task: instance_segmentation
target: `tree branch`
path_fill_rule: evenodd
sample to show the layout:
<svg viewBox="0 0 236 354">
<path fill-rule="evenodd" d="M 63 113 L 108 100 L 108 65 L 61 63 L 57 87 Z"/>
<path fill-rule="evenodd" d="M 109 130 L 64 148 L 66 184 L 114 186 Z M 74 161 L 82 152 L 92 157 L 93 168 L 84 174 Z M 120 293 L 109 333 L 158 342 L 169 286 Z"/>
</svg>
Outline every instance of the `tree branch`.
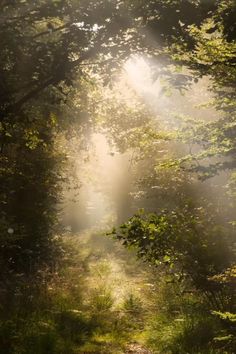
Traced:
<svg viewBox="0 0 236 354">
<path fill-rule="evenodd" d="M 3 112 L 2 113 L 0 117 L 0 121 L 3 121 L 6 116 L 11 113 L 17 112 L 17 114 L 25 103 L 34 98 L 45 89 L 51 85 L 55 85 L 62 81 L 65 77 L 67 75 L 63 71 L 65 63 L 64 62 L 61 66 L 56 69 L 56 73 L 48 79 L 40 84 L 29 92 L 16 102 L 13 104 L 7 107 L 5 111 Z M 102 40 L 101 40 L 97 42 L 96 41 L 96 45 L 86 52 L 85 52 L 76 60 L 68 64 L 67 73 L 71 72 L 73 70 L 80 65 L 86 60 L 90 59 L 98 50 L 98 49 L 102 43 Z"/>
</svg>

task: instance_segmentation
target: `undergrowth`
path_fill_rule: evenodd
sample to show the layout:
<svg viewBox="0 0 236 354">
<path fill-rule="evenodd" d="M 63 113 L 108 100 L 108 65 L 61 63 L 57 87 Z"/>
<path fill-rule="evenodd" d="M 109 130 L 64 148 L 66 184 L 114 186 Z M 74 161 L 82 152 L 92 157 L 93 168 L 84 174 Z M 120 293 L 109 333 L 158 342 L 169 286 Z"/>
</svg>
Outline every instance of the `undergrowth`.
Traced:
<svg viewBox="0 0 236 354">
<path fill-rule="evenodd" d="M 1 309 L 0 332 L 0 354 L 125 354 L 130 343 L 137 343 L 142 347 L 148 347 L 152 354 L 231 354 L 236 352 L 233 345 L 224 334 L 224 324 L 219 316 L 214 315 L 203 296 L 199 294 L 188 285 L 173 281 L 169 281 L 163 270 L 150 271 L 144 264 L 137 261 L 133 255 L 122 249 L 121 245 L 98 234 L 66 237 L 64 241 L 65 256 L 61 266 L 51 277 L 48 281 L 38 286 L 36 292 L 34 284 L 24 284 L 15 297 L 15 301 L 11 309 Z"/>
<path fill-rule="evenodd" d="M 24 301 L 23 293 L 10 313 L 2 313 L 0 324 L 0 354 L 44 354 L 109 353 L 113 354 L 124 353 L 127 343 L 132 342 L 137 334 L 143 330 L 142 311 L 142 302 L 138 295 L 132 292 L 124 282 L 128 282 L 122 272 L 121 277 L 117 282 L 113 267 L 117 266 L 113 259 L 114 264 L 105 258 L 107 254 L 107 246 L 110 250 L 110 240 L 106 240 L 98 252 L 94 252 L 89 240 L 69 237 L 64 240 L 65 258 L 59 271 L 54 273 L 50 280 L 38 288 L 37 295 L 31 298 L 30 306 L 26 306 L 21 312 Z M 119 246 L 114 246 L 113 253 L 120 254 L 121 250 Z M 95 235 L 90 238 L 92 244 Z M 118 287 L 124 292 L 119 293 Z M 134 261 L 130 268 L 136 265 Z M 119 267 L 122 268 L 122 261 Z"/>
<path fill-rule="evenodd" d="M 153 351 L 153 353 L 168 354 L 224 354 L 231 354 L 235 353 L 233 346 L 217 342 L 217 336 L 224 331 L 224 324 L 213 315 L 210 307 L 205 298 L 194 290 L 184 291 L 183 284 L 176 282 L 167 282 L 164 276 L 159 284 L 159 289 L 158 294 L 154 299 L 156 307 L 155 311 L 148 319 L 144 334 L 145 340 L 148 345 Z"/>
</svg>

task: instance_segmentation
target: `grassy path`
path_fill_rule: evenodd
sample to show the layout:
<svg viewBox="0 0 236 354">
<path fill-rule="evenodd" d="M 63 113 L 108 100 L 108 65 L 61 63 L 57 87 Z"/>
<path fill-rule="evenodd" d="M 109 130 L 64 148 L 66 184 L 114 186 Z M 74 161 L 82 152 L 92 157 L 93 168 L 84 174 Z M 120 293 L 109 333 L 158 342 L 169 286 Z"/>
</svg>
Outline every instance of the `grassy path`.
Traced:
<svg viewBox="0 0 236 354">
<path fill-rule="evenodd" d="M 64 311 L 66 319 L 62 324 L 63 330 L 60 335 L 69 339 L 67 344 L 71 349 L 71 353 L 112 354 L 137 353 L 149 353 L 145 348 L 143 335 L 144 328 L 150 315 L 152 303 L 151 299 L 154 290 L 151 269 L 136 259 L 135 253 L 124 248 L 118 241 L 106 236 L 102 230 L 113 226 L 121 212 L 126 212 L 129 206 L 125 204 L 130 191 L 132 176 L 130 168 L 130 154 L 111 154 L 111 148 L 104 135 L 95 133 L 91 138 L 90 146 L 87 152 L 88 158 L 78 159 L 79 164 L 76 168 L 78 179 L 82 181 L 83 186 L 80 191 L 80 198 L 78 204 L 73 205 L 72 209 L 68 208 L 66 223 L 71 226 L 71 219 L 77 225 L 89 228 L 79 233 L 70 233 L 63 237 L 68 248 L 64 254 L 69 255 L 68 266 L 64 267 L 64 274 L 60 274 L 57 286 L 52 283 L 52 298 L 57 298 L 60 313 Z M 70 205 L 70 195 L 68 205 Z"/>
<path fill-rule="evenodd" d="M 145 348 L 143 335 L 146 319 L 150 312 L 152 294 L 154 290 L 152 280 L 152 275 L 150 269 L 141 262 L 136 259 L 135 255 L 132 251 L 128 251 L 116 241 L 109 238 L 102 233 L 92 229 L 69 237 L 68 242 L 73 249 L 75 257 L 71 265 L 68 269 L 65 274 L 70 289 L 66 301 L 74 308 L 69 311 L 75 314 L 77 310 L 87 322 L 87 326 L 81 338 L 81 345 L 74 345 L 74 352 L 78 353 L 109 354 L 117 354 L 134 353 L 147 354 L 152 353 Z M 76 302 L 74 293 L 75 288 L 80 295 Z"/>
</svg>

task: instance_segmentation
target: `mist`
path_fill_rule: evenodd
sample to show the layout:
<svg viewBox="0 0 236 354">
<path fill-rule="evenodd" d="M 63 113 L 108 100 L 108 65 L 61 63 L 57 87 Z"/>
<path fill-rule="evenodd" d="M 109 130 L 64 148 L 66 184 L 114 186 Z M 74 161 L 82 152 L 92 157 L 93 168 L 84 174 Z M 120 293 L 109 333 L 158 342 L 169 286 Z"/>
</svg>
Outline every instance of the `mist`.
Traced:
<svg viewBox="0 0 236 354">
<path fill-rule="evenodd" d="M 86 139 L 86 148 L 72 153 L 73 158 L 69 163 L 73 172 L 74 183 L 80 183 L 77 192 L 77 197 L 74 196 L 74 192 L 65 192 L 63 203 L 63 227 L 73 233 L 91 228 L 104 229 L 123 223 L 142 207 L 148 211 L 154 211 L 168 205 L 168 193 L 159 192 L 160 187 L 153 185 L 148 192 L 144 191 L 140 185 L 140 181 L 148 176 L 147 164 L 151 163 L 142 159 L 135 159 L 138 149 L 130 147 L 124 154 L 112 139 L 109 130 L 105 129 L 98 124 Z M 158 64 L 149 64 L 148 60 L 143 57 L 134 56 L 127 60 L 117 81 L 113 88 L 108 90 L 104 87 L 104 96 L 102 100 L 110 96 L 119 97 L 121 106 L 126 101 L 133 105 L 132 101 L 140 102 L 150 113 L 150 121 L 154 123 L 157 129 L 176 131 L 180 126 L 179 116 L 191 117 L 204 123 L 214 122 L 220 119 L 222 113 L 207 103 L 212 101 L 214 96 L 210 90 L 210 80 L 207 76 L 202 78 L 183 91 L 175 88 L 168 94 L 164 93 L 163 83 L 160 78 L 153 81 L 153 71 L 158 71 Z M 214 204 L 218 199 L 218 212 L 224 223 L 228 216 L 225 211 L 228 201 L 224 186 L 229 176 L 225 170 L 212 178 L 203 181 L 194 176 L 194 182 L 189 190 L 189 194 L 198 207 L 199 200 L 203 194 L 208 198 L 209 202 Z M 191 154 L 197 153 L 201 150 L 201 146 L 197 144 L 188 145 L 181 142 L 168 145 L 167 150 L 174 151 L 179 155 L 188 154 L 191 148 Z M 79 144 L 77 137 L 73 144 Z M 211 163 L 210 157 L 206 163 Z M 113 122 L 109 117 L 111 126 Z M 185 185 L 186 192 L 189 187 Z M 129 120 L 125 123 L 129 126 Z M 64 186 L 66 191 L 68 186 Z"/>
<path fill-rule="evenodd" d="M 236 98 L 235 94 L 236 10 L 235 1 L 175 0 L 171 1 L 117 0 L 52 0 L 1 0 L 0 33 L 0 268 L 0 354 L 185 354 L 189 353 L 214 354 L 232 354 L 236 352 L 236 244 L 235 240 L 236 176 Z"/>
</svg>

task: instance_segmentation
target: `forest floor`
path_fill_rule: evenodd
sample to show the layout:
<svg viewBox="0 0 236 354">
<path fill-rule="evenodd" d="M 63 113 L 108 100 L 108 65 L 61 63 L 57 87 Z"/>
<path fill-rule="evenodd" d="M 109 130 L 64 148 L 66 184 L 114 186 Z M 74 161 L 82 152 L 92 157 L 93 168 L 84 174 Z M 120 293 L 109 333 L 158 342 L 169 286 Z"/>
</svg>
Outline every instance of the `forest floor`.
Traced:
<svg viewBox="0 0 236 354">
<path fill-rule="evenodd" d="M 146 348 L 144 334 L 147 319 L 153 311 L 153 296 L 155 292 L 155 284 L 153 271 L 146 265 L 142 262 L 138 260 L 134 252 L 126 249 L 117 241 L 108 236 L 104 235 L 105 233 L 94 229 L 90 229 L 81 233 L 68 236 L 67 241 L 70 246 L 73 250 L 72 263 L 65 273 L 66 277 L 65 281 L 69 286 L 70 300 L 66 299 L 67 304 L 71 302 L 75 312 L 81 312 L 88 321 L 90 326 L 85 331 L 84 336 L 79 347 L 75 352 L 87 354 L 87 353 L 96 354 L 100 353 L 109 354 L 126 354 L 130 353 L 141 354 L 151 354 L 151 351 Z M 79 296 L 75 297 L 76 291 Z"/>
</svg>

